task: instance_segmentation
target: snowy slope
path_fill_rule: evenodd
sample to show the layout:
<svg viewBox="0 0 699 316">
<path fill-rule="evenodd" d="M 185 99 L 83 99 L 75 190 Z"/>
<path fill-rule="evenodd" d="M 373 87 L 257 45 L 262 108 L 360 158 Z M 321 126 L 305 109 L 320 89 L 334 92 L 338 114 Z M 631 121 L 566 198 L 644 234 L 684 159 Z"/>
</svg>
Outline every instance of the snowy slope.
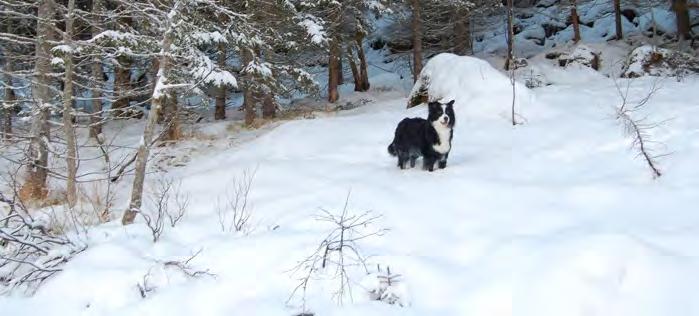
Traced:
<svg viewBox="0 0 699 316">
<path fill-rule="evenodd" d="M 671 119 L 653 132 L 672 154 L 661 161 L 665 175 L 654 181 L 640 159 L 636 159 L 614 118 L 614 107 L 620 101 L 613 82 L 601 75 L 583 84 L 575 80 L 530 91 L 518 111 L 526 123 L 512 128 L 506 116 L 511 97 L 505 92 L 482 94 L 456 103 L 457 126 L 448 168 L 431 173 L 418 170 L 400 171 L 385 151 L 397 122 L 405 116 L 424 116 L 424 107 L 405 110 L 407 99 L 392 92 L 380 95 L 375 103 L 331 117 L 288 122 L 248 142 L 231 147 L 217 146 L 205 149 L 184 168 L 172 168 L 167 175 L 183 180 L 184 189 L 191 195 L 191 206 L 182 224 L 166 231 L 161 241 L 154 244 L 142 223 L 123 228 L 116 222 L 91 229 L 91 247 L 67 265 L 66 270 L 47 283 L 33 298 L 0 297 L 2 315 L 292 315 L 302 310 L 284 303 L 297 283 L 288 271 L 313 250 L 329 228 L 312 217 L 321 207 L 339 213 L 350 190 L 349 210 L 358 213 L 368 210 L 383 215 L 376 225 L 390 229 L 384 236 L 365 239 L 360 245 L 372 264 L 388 265 L 402 275 L 409 305 L 402 308 L 368 300 L 362 288 L 354 284 L 354 302 L 338 307 L 332 301 L 332 285 L 318 280 L 309 290 L 307 308 L 318 315 L 530 315 L 534 316 L 585 315 L 699 315 L 699 247 L 698 211 L 699 166 L 699 106 L 685 101 L 697 91 L 699 80 L 689 77 L 683 82 L 666 81 L 647 107 L 651 120 Z M 215 201 L 224 195 L 233 178 L 257 168 L 251 196 L 254 230 L 247 235 L 220 232 Z M 189 257 L 200 249 L 201 253 L 190 263 L 196 268 L 208 270 L 217 276 L 189 279 L 155 262 Z M 502 76 L 462 84 L 456 97 L 489 87 L 509 85 Z M 638 79 L 631 84 L 632 99 L 643 97 L 653 79 Z M 144 300 L 136 287 L 148 272 L 155 290 Z M 353 276 L 357 282 L 363 277 L 359 272 Z"/>
</svg>

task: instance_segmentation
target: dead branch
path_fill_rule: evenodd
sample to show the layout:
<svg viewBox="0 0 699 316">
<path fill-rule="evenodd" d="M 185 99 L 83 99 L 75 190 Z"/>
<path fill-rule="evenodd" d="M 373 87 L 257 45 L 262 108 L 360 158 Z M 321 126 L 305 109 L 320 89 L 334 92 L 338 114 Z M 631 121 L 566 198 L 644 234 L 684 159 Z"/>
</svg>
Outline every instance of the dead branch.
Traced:
<svg viewBox="0 0 699 316">
<path fill-rule="evenodd" d="M 653 140 L 652 135 L 652 129 L 662 124 L 658 123 L 649 122 L 647 117 L 638 118 L 634 117 L 635 113 L 642 109 L 656 92 L 659 91 L 660 87 L 657 80 L 654 81 L 650 89 L 644 97 L 639 100 L 631 103 L 628 98 L 630 87 L 632 80 L 628 80 L 626 87 L 622 89 L 617 80 L 613 81 L 621 99 L 621 105 L 617 106 L 616 111 L 616 120 L 622 124 L 626 135 L 632 139 L 631 147 L 639 153 L 636 155 L 642 157 L 651 171 L 654 178 L 660 177 L 662 174 L 658 166 L 657 159 L 665 155 L 663 154 L 654 154 L 659 143 Z"/>
<path fill-rule="evenodd" d="M 248 199 L 257 170 L 256 168 L 251 172 L 244 170 L 241 176 L 232 179 L 226 190 L 226 194 L 223 198 L 223 203 L 220 198 L 217 198 L 217 213 L 220 227 L 223 232 L 246 232 L 250 227 L 250 221 L 252 216 Z"/>
<path fill-rule="evenodd" d="M 215 277 L 215 274 L 210 273 L 208 269 L 204 270 L 198 270 L 193 268 L 189 263 L 194 259 L 201 253 L 203 249 L 201 249 L 185 260 L 172 260 L 163 262 L 163 265 L 167 267 L 172 267 L 176 268 L 180 271 L 185 275 L 192 278 L 197 278 L 203 276 L 208 276 Z"/>
<path fill-rule="evenodd" d="M 55 233 L 31 217 L 23 204 L 19 202 L 15 189 L 13 196 L 9 198 L 0 191 L 0 204 L 6 205 L 10 211 L 5 215 L 0 215 L 0 242 L 0 294 L 4 294 L 19 288 L 28 294 L 33 294 L 44 281 L 62 270 L 62 266 L 73 257 L 86 249 L 87 245 L 77 243 L 66 236 Z M 16 182 L 11 187 L 16 189 Z"/>
</svg>

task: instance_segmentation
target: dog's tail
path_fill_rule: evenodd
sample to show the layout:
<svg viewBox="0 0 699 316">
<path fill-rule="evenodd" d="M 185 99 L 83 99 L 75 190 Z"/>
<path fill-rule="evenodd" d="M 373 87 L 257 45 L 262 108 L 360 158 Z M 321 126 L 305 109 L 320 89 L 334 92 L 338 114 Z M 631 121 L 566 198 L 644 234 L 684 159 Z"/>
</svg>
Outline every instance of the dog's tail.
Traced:
<svg viewBox="0 0 699 316">
<path fill-rule="evenodd" d="M 394 143 L 392 143 L 388 146 L 387 150 L 390 155 L 394 156 L 398 155 L 397 154 Z"/>
</svg>

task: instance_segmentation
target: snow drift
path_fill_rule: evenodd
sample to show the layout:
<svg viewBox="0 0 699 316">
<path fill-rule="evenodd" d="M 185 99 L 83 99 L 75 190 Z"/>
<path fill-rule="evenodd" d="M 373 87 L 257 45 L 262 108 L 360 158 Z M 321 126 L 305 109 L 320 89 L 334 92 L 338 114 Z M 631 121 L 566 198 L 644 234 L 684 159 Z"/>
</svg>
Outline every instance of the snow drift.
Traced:
<svg viewBox="0 0 699 316">
<path fill-rule="evenodd" d="M 491 66 L 487 61 L 469 56 L 460 56 L 449 53 L 442 53 L 430 59 L 423 69 L 418 79 L 412 89 L 408 98 L 408 108 L 428 101 L 439 100 L 446 102 L 452 99 L 456 101 L 454 106 L 458 120 L 460 115 L 465 114 L 469 116 L 489 116 L 509 113 L 512 102 L 513 89 L 511 81 L 508 77 Z M 515 104 L 518 109 L 531 101 L 532 95 L 528 89 L 519 83 L 515 83 L 515 89 L 516 95 Z"/>
</svg>

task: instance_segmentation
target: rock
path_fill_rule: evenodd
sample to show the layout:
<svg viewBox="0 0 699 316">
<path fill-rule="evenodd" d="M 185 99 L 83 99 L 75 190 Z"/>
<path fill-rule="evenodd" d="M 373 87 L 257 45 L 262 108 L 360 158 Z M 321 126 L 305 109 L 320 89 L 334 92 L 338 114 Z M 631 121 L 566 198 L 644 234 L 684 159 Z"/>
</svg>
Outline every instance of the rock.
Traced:
<svg viewBox="0 0 699 316">
<path fill-rule="evenodd" d="M 625 17 L 626 17 L 627 20 L 637 26 L 638 24 L 638 22 L 634 23 L 634 21 L 638 15 L 636 11 L 634 9 L 626 8 L 621 11 L 621 15 Z"/>
<path fill-rule="evenodd" d="M 584 66 L 591 68 L 595 70 L 599 70 L 600 64 L 600 60 L 599 53 L 594 51 L 590 48 L 582 44 L 578 44 L 575 48 L 570 54 L 562 52 L 554 52 L 546 54 L 546 58 L 551 59 L 557 59 L 560 67 L 566 67 L 572 64 L 576 64 Z M 556 58 L 556 53 L 558 55 Z"/>
<path fill-rule="evenodd" d="M 645 76 L 653 76 L 682 77 L 689 74 L 695 74 L 699 73 L 699 59 L 691 55 L 677 51 L 663 48 L 653 47 L 649 45 L 645 45 L 636 48 L 632 51 L 623 68 L 621 77 L 630 78 L 635 78 Z"/>
<path fill-rule="evenodd" d="M 567 27 L 563 24 L 562 24 L 543 23 L 542 26 L 544 30 L 545 34 L 545 37 L 548 38 L 556 34 L 566 28 Z"/>
</svg>

